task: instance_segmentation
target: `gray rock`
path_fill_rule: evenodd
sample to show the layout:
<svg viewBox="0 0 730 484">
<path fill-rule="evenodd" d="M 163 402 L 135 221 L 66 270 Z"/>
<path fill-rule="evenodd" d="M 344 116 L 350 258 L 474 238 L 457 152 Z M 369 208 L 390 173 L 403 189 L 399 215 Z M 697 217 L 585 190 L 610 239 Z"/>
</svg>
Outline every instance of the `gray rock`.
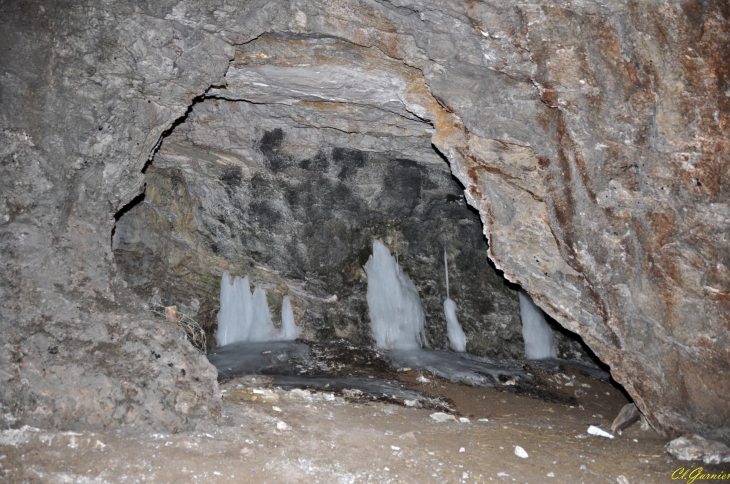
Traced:
<svg viewBox="0 0 730 484">
<path fill-rule="evenodd" d="M 705 464 L 718 464 L 730 462 L 730 447 L 720 442 L 707 440 L 697 434 L 689 436 L 683 436 L 673 440 L 667 444 L 667 452 L 677 459 L 690 461 L 701 460 Z"/>
<path fill-rule="evenodd" d="M 640 420 L 641 415 L 635 404 L 631 403 L 623 406 L 619 413 L 612 423 L 610 428 L 611 432 L 621 434 L 621 432 Z"/>
<path fill-rule="evenodd" d="M 180 155 L 216 166 L 215 150 L 245 146 L 222 131 L 213 151 L 180 138 L 190 105 L 190 121 L 217 97 L 219 109 L 257 99 L 283 106 L 265 105 L 269 123 L 279 115 L 285 139 L 302 141 L 302 150 L 264 158 L 260 143 L 226 162 L 259 169 L 267 203 L 252 211 L 260 219 L 238 221 L 276 234 L 276 215 L 294 207 L 278 197 L 298 163 L 322 151 L 328 164 L 319 176 L 330 181 L 334 148 L 357 149 L 388 167 L 386 151 L 423 164 L 423 123 L 431 124 L 431 139 L 466 189 L 466 200 L 479 211 L 493 264 L 530 293 L 537 304 L 562 325 L 580 336 L 610 368 L 654 428 L 665 433 L 730 434 L 730 381 L 727 377 L 730 276 L 726 237 L 730 226 L 728 158 L 727 38 L 730 14 L 722 2 L 672 4 L 577 1 L 553 4 L 400 0 L 388 2 L 252 1 L 234 5 L 212 2 L 100 2 L 89 0 L 72 9 L 41 1 L 0 5 L 0 247 L 2 270 L 0 274 L 0 401 L 23 423 L 53 423 L 65 427 L 114 425 L 117 410 L 100 411 L 94 396 L 106 393 L 115 410 L 131 401 L 147 425 L 165 426 L 185 419 L 173 402 L 181 398 L 200 410 L 215 408 L 218 396 L 202 360 L 170 331 L 143 316 L 144 306 L 117 267 L 110 241 L 116 217 L 144 188 L 144 168 L 164 134 L 169 134 L 147 172 L 149 179 L 166 156 Z M 340 67 L 328 59 L 322 79 L 344 82 L 338 90 L 305 74 L 289 79 L 280 71 L 320 63 L 320 57 L 301 58 L 291 67 L 259 59 L 245 64 L 246 45 L 267 31 L 294 45 L 314 37 L 341 54 Z M 139 335 L 139 344 L 155 352 L 151 337 L 159 331 L 168 351 L 199 372 L 199 379 L 178 383 L 170 376 L 149 387 L 157 362 L 126 357 L 122 344 L 102 351 L 96 342 L 117 330 L 125 344 Z M 49 351 L 58 342 L 58 367 L 71 376 L 47 378 Z M 233 221 L 227 214 L 222 220 L 196 219 L 220 228 L 222 242 Z M 322 114 L 322 103 L 352 105 L 354 112 Z M 250 138 L 258 118 L 239 118 L 244 138 Z M 142 392 L 131 399 L 122 390 L 130 377 Z M 194 185 L 168 169 L 167 178 L 186 181 L 182 196 Z M 233 198 L 247 199 L 243 185 L 230 190 Z M 259 85 L 281 83 L 280 97 Z M 362 63 L 375 68 L 368 72 L 342 67 Z M 313 131 L 340 130 L 325 141 Z M 355 55 L 363 48 L 385 62 Z M 391 179 L 410 179 L 411 167 Z M 208 212 L 193 205 L 192 218 Z M 310 293 L 328 295 L 326 284 Z M 194 148 L 211 158 L 180 151 Z M 409 211 L 392 204 L 383 211 Z M 222 255 L 238 246 L 222 244 Z M 270 246 L 252 238 L 251 247 Z M 231 99 L 222 102 L 227 82 Z"/>
<path fill-rule="evenodd" d="M 397 97 L 405 85 L 399 72 L 358 80 L 362 72 L 386 72 L 392 61 L 372 51 L 329 39 L 299 40 L 299 49 L 288 40 L 263 37 L 247 45 L 245 52 L 237 54 L 234 66 L 261 57 L 286 66 L 298 59 L 319 56 L 319 64 L 290 68 L 277 65 L 277 77 L 263 78 L 254 73 L 253 91 L 240 78 L 240 68 L 229 69 L 227 89 L 214 89 L 209 95 L 226 99 L 208 99 L 195 105 L 185 120 L 165 139 L 147 171 L 145 200 L 120 217 L 115 227 L 114 246 L 115 259 L 133 288 L 146 299 L 159 289 L 166 305 L 197 298 L 202 302 L 204 323 L 214 333 L 221 271 L 251 276 L 252 282 L 268 289 L 274 319 L 278 318 L 282 296 L 289 293 L 307 339 L 345 337 L 362 344 L 371 342 L 365 295 L 368 281 L 362 267 L 370 254 L 374 237 L 384 240 L 417 286 L 428 314 L 431 346 L 446 348 L 443 302 L 446 297 L 442 254 L 445 249 L 451 261 L 452 297 L 457 301 L 460 319 L 470 337 L 469 348 L 474 353 L 516 358 L 525 357 L 515 294 L 490 266 L 478 216 L 467 208 L 459 184 L 452 179 L 448 166 L 431 145 L 431 125 L 408 113 Z M 327 86 L 353 85 L 352 90 L 326 90 Z M 323 87 L 316 84 L 322 75 L 330 81 Z M 328 70 L 327 61 L 337 66 L 336 73 Z M 392 97 L 393 107 L 384 106 Z"/>
</svg>

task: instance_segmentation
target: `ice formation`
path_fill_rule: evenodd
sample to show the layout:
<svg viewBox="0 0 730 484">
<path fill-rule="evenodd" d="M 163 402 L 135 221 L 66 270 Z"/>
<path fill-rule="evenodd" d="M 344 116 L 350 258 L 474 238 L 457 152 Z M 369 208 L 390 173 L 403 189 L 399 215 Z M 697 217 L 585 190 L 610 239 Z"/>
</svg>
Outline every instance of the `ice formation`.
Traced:
<svg viewBox="0 0 730 484">
<path fill-rule="evenodd" d="M 295 323 L 293 310 L 289 296 L 288 295 L 283 298 L 281 315 L 282 325 L 281 331 L 282 335 L 282 340 L 294 340 L 299 336 L 300 332 L 299 327 Z"/>
<path fill-rule="evenodd" d="M 449 339 L 450 347 L 457 352 L 466 352 L 466 337 L 464 332 L 458 321 L 456 312 L 457 308 L 455 301 L 451 299 L 450 300 L 449 289 L 448 263 L 446 253 L 444 250 L 444 257 L 446 281 L 446 287 L 447 297 L 444 303 L 444 311 L 447 324 L 447 335 Z"/>
<path fill-rule="evenodd" d="M 534 302 L 530 296 L 521 288 L 519 294 L 522 324 L 522 331 L 525 344 L 525 351 L 527 359 L 540 359 L 555 358 L 557 353 L 552 330 L 546 321 L 543 312 Z"/>
<path fill-rule="evenodd" d="M 426 344 L 425 333 L 425 314 L 415 285 L 403 272 L 387 248 L 378 239 L 373 244 L 373 252 L 364 267 L 368 277 L 367 299 L 373 335 L 378 347 L 386 349 L 420 349 Z"/>
<path fill-rule="evenodd" d="M 216 335 L 216 340 L 219 347 L 238 341 L 244 341 L 247 336 L 248 328 L 253 318 L 252 313 L 252 299 L 249 284 L 248 277 L 242 278 L 236 277 L 231 281 L 229 274 L 224 272 L 221 283 L 220 308 L 218 315 L 218 329 Z"/>
<path fill-rule="evenodd" d="M 235 277 L 232 282 L 229 273 L 224 273 L 221 282 L 220 309 L 218 313 L 218 329 L 216 335 L 217 346 L 224 346 L 232 343 L 245 341 L 254 342 L 293 340 L 298 336 L 299 330 L 294 321 L 293 311 L 288 296 L 284 298 L 282 306 L 282 329 L 278 331 L 272 323 L 265 290 L 257 286 L 252 296 L 248 277 Z"/>
<path fill-rule="evenodd" d="M 447 335 L 449 339 L 450 347 L 457 352 L 466 352 L 466 337 L 464 332 L 458 321 L 456 313 L 457 307 L 455 302 L 452 299 L 448 298 L 444 301 L 444 311 L 447 322 Z"/>
</svg>

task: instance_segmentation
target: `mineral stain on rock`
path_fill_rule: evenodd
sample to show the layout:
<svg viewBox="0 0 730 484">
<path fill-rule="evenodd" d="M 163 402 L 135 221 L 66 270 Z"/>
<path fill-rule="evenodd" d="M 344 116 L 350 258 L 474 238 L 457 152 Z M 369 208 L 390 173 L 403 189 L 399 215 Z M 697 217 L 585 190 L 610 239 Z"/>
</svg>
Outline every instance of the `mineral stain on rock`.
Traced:
<svg viewBox="0 0 730 484">
<path fill-rule="evenodd" d="M 183 305 L 194 297 L 201 302 L 201 318 L 209 332 L 214 333 L 217 296 L 208 276 L 226 270 L 250 275 L 254 284 L 268 284 L 269 293 L 290 292 L 306 337 L 318 339 L 348 337 L 357 342 L 370 341 L 362 266 L 368 257 L 373 238 L 383 238 L 399 255 L 400 263 L 416 282 L 428 312 L 430 337 L 435 347 L 445 347 L 445 323 L 440 306 L 445 293 L 441 257 L 445 246 L 453 261 L 454 296 L 460 299 L 460 317 L 471 335 L 470 348 L 474 353 L 517 358 L 523 356 L 518 307 L 514 291 L 490 268 L 477 216 L 459 201 L 461 188 L 449 173 L 447 165 L 431 148 L 425 124 L 409 137 L 372 144 L 368 151 L 340 145 L 350 143 L 350 137 L 298 123 L 281 127 L 283 114 L 295 120 L 303 117 L 302 110 L 312 116 L 311 108 L 270 106 L 218 100 L 196 104 L 187 118 L 165 139 L 147 174 L 146 203 L 136 207 L 117 222 L 115 256 L 126 279 L 144 299 L 159 290 Z M 562 339 L 568 356 L 580 355 L 578 345 Z M 223 131 L 238 142 L 216 145 Z M 236 118 L 258 119 L 254 125 L 237 126 Z M 172 231 L 161 220 L 176 221 L 185 219 L 189 225 L 172 222 Z M 237 159 L 243 151 L 251 154 L 248 160 Z M 326 301 L 335 294 L 337 301 Z"/>
</svg>

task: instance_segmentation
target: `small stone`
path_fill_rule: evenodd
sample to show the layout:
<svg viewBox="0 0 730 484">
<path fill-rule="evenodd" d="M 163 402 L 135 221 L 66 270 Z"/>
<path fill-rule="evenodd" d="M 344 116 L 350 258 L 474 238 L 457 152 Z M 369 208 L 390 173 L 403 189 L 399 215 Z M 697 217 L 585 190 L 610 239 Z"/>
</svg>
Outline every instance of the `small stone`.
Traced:
<svg viewBox="0 0 730 484">
<path fill-rule="evenodd" d="M 465 453 L 466 451 L 467 450 L 463 447 L 462 446 L 459 450 L 460 453 Z"/>
<path fill-rule="evenodd" d="M 391 449 L 395 451 L 397 451 L 401 450 L 401 448 L 397 446 L 391 445 Z"/>
<path fill-rule="evenodd" d="M 288 392 L 288 399 L 295 400 L 311 402 L 313 400 L 311 392 L 307 390 L 297 389 L 293 389 Z"/>
<path fill-rule="evenodd" d="M 430 380 L 427 378 L 421 375 L 419 375 L 416 380 L 419 383 L 430 383 Z"/>
<path fill-rule="evenodd" d="M 399 439 L 405 441 L 414 443 L 418 442 L 413 431 L 409 432 L 405 433 L 398 436 Z"/>
<path fill-rule="evenodd" d="M 363 397 L 364 393 L 361 390 L 357 389 L 345 389 L 341 392 L 346 398 L 357 399 Z"/>
<path fill-rule="evenodd" d="M 470 423 L 470 419 L 465 417 L 460 417 L 459 420 L 460 423 Z"/>
<path fill-rule="evenodd" d="M 630 403 L 623 406 L 618 415 L 614 420 L 610 428 L 612 432 L 616 432 L 621 436 L 621 432 L 635 423 L 640 420 L 641 415 L 638 409 L 634 403 Z"/>
<path fill-rule="evenodd" d="M 282 412 L 282 409 L 280 407 L 276 406 L 272 406 L 272 410 L 275 412 Z"/>
<path fill-rule="evenodd" d="M 280 431 L 286 431 L 291 430 L 291 428 L 286 422 L 279 420 L 281 421 L 277 421 L 276 428 Z"/>
<path fill-rule="evenodd" d="M 690 436 L 682 436 L 670 442 L 666 446 L 667 452 L 677 459 L 690 461 L 695 460 L 701 460 L 706 464 L 718 464 L 730 462 L 730 448 L 721 442 L 707 440 L 697 434 Z"/>
<path fill-rule="evenodd" d="M 528 458 L 529 456 L 527 452 L 520 446 L 515 446 L 515 450 L 514 451 L 515 455 L 521 458 Z"/>
<path fill-rule="evenodd" d="M 451 415 L 441 412 L 437 412 L 432 414 L 431 413 L 430 417 L 437 422 L 445 422 L 451 420 L 455 420 L 455 416 Z"/>
</svg>

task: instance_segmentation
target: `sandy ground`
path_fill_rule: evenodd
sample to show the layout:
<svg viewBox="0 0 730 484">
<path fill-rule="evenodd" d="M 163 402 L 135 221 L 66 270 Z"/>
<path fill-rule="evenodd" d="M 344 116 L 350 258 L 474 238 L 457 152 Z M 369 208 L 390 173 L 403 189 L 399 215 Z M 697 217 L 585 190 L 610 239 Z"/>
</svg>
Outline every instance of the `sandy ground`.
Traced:
<svg viewBox="0 0 730 484">
<path fill-rule="evenodd" d="M 653 483 L 672 482 L 671 473 L 679 467 L 697 467 L 672 459 L 663 448 L 666 441 L 652 431 L 633 426 L 613 440 L 587 435 L 588 424 L 600 424 L 605 430 L 626 400 L 622 393 L 610 385 L 575 373 L 546 376 L 557 391 L 574 397 L 573 405 L 547 402 L 506 392 L 454 384 L 412 371 L 402 373 L 402 378 L 414 388 L 450 399 L 454 406 L 454 419 L 439 423 L 430 417 L 434 410 L 412 408 L 381 402 L 350 400 L 331 394 L 248 387 L 235 379 L 220 385 L 224 394 L 223 418 L 217 423 L 205 424 L 193 432 L 125 437 L 113 434 L 59 432 L 29 429 L 2 432 L 0 441 L 0 482 L 121 483 L 151 482 L 334 483 L 482 483 L 487 482 L 550 483 Z M 518 445 L 529 455 L 524 459 L 515 454 Z M 417 382 L 419 376 L 427 378 L 430 382 Z"/>
</svg>

